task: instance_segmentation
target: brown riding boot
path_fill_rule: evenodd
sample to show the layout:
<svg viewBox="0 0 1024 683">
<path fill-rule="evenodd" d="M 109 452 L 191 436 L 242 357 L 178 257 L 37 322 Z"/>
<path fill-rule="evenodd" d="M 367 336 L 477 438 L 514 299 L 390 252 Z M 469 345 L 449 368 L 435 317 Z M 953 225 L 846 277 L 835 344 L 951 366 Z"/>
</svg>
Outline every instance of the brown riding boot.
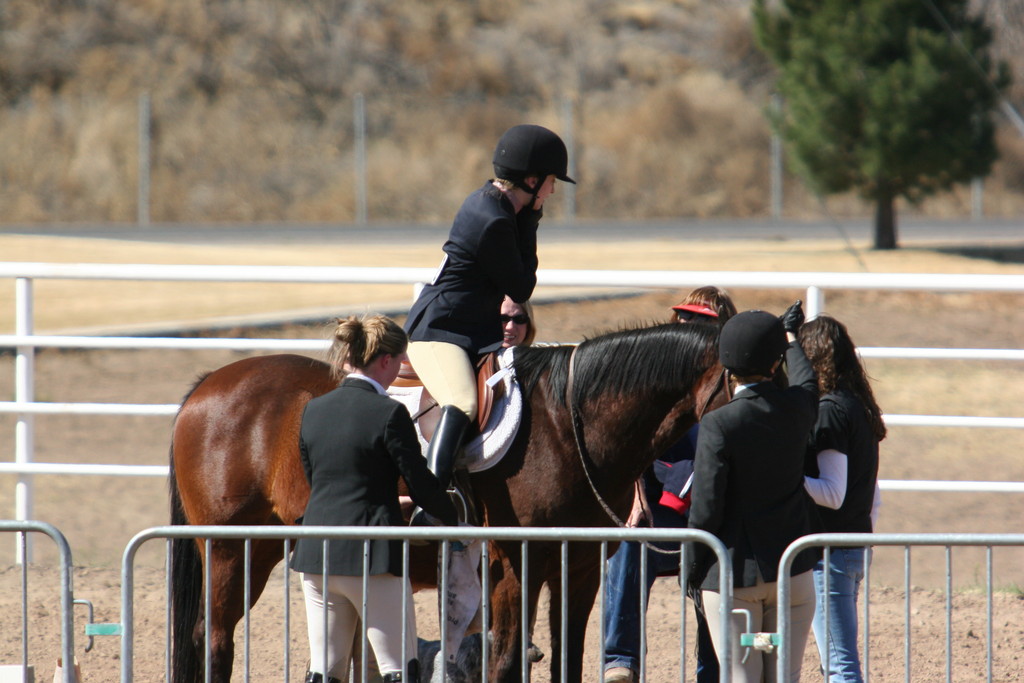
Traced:
<svg viewBox="0 0 1024 683">
<path fill-rule="evenodd" d="M 638 675 L 632 669 L 625 667 L 615 667 L 605 670 L 603 679 L 604 683 L 638 683 Z"/>
</svg>

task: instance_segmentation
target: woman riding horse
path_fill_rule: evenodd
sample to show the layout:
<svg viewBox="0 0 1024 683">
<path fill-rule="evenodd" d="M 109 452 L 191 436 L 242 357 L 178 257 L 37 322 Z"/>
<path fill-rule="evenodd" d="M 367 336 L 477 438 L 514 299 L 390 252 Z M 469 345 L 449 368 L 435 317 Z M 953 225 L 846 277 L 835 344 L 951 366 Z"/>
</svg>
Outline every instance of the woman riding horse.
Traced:
<svg viewBox="0 0 1024 683">
<path fill-rule="evenodd" d="M 537 231 L 545 200 L 554 193 L 556 180 L 575 183 L 567 174 L 568 156 L 566 146 L 556 133 L 537 125 L 517 125 L 505 132 L 499 140 L 493 158 L 495 176 L 467 198 L 455 218 L 443 250 L 445 255 L 433 281 L 425 286 L 410 312 L 405 326 L 411 341 L 407 354 L 425 387 L 443 408 L 427 452 L 428 465 L 445 487 L 449 485 L 456 456 L 468 427 L 477 414 L 477 386 L 473 360 L 502 347 L 503 336 L 499 319 L 501 302 L 506 295 L 518 303 L 529 299 L 536 284 L 537 256 Z"/>
</svg>

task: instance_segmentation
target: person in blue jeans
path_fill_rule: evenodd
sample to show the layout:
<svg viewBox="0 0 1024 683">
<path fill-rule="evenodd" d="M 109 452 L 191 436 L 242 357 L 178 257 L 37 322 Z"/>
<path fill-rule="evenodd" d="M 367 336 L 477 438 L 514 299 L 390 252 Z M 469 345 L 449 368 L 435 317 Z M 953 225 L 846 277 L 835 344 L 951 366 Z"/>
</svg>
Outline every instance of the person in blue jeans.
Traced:
<svg viewBox="0 0 1024 683">
<path fill-rule="evenodd" d="M 604 658 L 604 683 L 634 683 L 638 680 L 640 656 L 640 619 L 641 543 L 623 542 L 609 561 L 606 582 L 604 623 L 605 629 Z M 697 424 L 643 474 L 628 526 L 650 525 L 655 528 L 687 528 L 689 499 L 686 491 L 692 472 L 698 429 Z M 728 293 L 716 287 L 699 287 L 673 308 L 673 320 L 682 323 L 697 321 L 723 323 L 737 311 Z M 718 680 L 720 670 L 704 615 L 696 612 L 697 638 L 696 677 L 697 683 L 706 683 Z M 676 551 L 667 554 L 647 547 L 646 595 L 649 599 L 651 589 L 658 574 L 678 574 L 679 563 L 678 544 L 672 549 L 668 543 L 661 549 Z"/>
<path fill-rule="evenodd" d="M 809 442 L 805 487 L 816 504 L 823 532 L 869 533 L 873 531 L 879 500 L 877 481 L 880 441 L 886 437 L 886 428 L 855 346 L 845 326 L 833 318 L 823 315 L 800 327 L 798 338 L 817 375 L 820 393 L 818 420 Z M 859 683 L 863 681 L 858 648 L 857 598 L 867 559 L 867 549 L 863 547 L 832 547 L 826 569 L 824 556 L 813 569 L 816 598 L 816 607 L 812 625 L 822 666 L 830 683 Z M 826 626 L 824 610 L 827 601 L 829 618 Z M 830 589 L 825 593 L 826 570 Z"/>
</svg>

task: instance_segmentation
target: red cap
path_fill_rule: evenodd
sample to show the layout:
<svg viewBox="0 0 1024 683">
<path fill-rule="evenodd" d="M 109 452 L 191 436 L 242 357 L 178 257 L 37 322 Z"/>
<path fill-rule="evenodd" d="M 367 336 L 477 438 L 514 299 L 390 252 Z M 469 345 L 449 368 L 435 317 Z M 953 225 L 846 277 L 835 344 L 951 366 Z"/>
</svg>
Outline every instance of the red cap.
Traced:
<svg viewBox="0 0 1024 683">
<path fill-rule="evenodd" d="M 718 312 L 708 306 L 699 304 L 689 304 L 681 303 L 672 307 L 673 310 L 680 311 L 689 311 L 698 314 L 715 318 L 719 317 Z"/>
</svg>

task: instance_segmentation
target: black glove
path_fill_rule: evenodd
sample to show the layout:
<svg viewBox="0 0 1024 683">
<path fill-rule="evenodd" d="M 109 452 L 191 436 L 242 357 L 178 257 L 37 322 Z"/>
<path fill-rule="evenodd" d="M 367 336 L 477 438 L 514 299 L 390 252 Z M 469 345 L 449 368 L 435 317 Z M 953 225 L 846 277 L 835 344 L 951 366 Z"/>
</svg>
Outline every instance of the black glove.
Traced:
<svg viewBox="0 0 1024 683">
<path fill-rule="evenodd" d="M 530 228 L 536 230 L 543 215 L 543 206 L 539 209 L 533 209 L 532 204 L 522 208 L 518 213 L 516 217 L 516 221 L 520 228 Z"/>
<path fill-rule="evenodd" d="M 802 307 L 802 301 L 798 299 L 794 304 L 790 306 L 780 318 L 785 331 L 795 335 L 803 324 L 805 320 L 805 316 Z"/>
</svg>

